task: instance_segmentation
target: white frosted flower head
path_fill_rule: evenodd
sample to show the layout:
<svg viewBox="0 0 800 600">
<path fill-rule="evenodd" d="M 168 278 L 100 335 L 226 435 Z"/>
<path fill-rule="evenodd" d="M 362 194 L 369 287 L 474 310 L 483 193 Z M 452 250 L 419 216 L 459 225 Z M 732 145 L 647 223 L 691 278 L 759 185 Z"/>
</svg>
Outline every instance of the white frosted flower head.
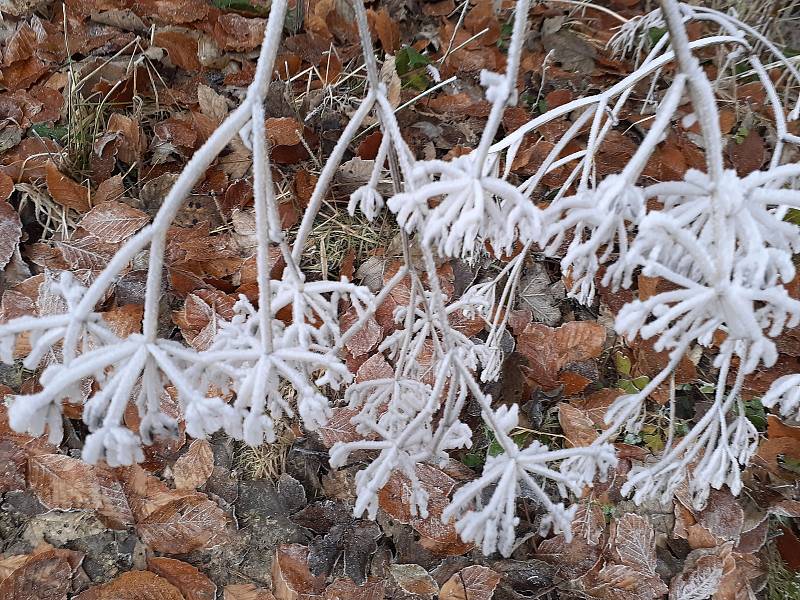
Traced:
<svg viewBox="0 0 800 600">
<path fill-rule="evenodd" d="M 449 162 L 437 160 L 417 163 L 414 168 L 416 185 L 409 191 L 394 196 L 388 200 L 388 208 L 395 214 L 399 225 L 410 233 L 419 232 L 423 244 L 435 248 L 441 255 L 453 257 L 469 257 L 475 252 L 480 242 L 489 242 L 497 256 L 511 252 L 516 241 L 537 241 L 542 233 L 540 210 L 516 188 L 504 180 L 486 174 L 486 168 L 476 165 L 474 153 L 458 157 Z M 433 199 L 439 200 L 434 207 L 430 205 Z"/>
<path fill-rule="evenodd" d="M 774 381 L 767 392 L 761 400 L 763 405 L 768 408 L 773 408 L 777 407 L 781 415 L 791 419 L 800 421 L 800 374 L 784 375 Z"/>
<path fill-rule="evenodd" d="M 91 464 L 95 464 L 103 459 L 110 467 L 129 466 L 143 461 L 144 457 L 139 437 L 127 428 L 120 426 L 107 426 L 99 429 L 89 434 L 86 438 L 82 454 L 83 460 Z"/>
<path fill-rule="evenodd" d="M 595 291 L 594 278 L 602 264 L 609 263 L 602 283 L 616 289 L 621 285 L 628 286 L 631 282 L 630 275 L 631 269 L 626 268 L 627 253 L 630 247 L 628 228 L 637 224 L 645 215 L 645 198 L 641 189 L 633 185 L 622 175 L 609 175 L 594 189 L 579 192 L 575 195 L 556 200 L 547 210 L 549 223 L 547 251 L 555 254 L 569 232 L 573 237 L 561 262 L 563 272 L 569 273 L 574 283 L 569 293 L 583 303 L 591 303 Z M 615 261 L 610 261 L 614 254 L 618 255 Z"/>
</svg>

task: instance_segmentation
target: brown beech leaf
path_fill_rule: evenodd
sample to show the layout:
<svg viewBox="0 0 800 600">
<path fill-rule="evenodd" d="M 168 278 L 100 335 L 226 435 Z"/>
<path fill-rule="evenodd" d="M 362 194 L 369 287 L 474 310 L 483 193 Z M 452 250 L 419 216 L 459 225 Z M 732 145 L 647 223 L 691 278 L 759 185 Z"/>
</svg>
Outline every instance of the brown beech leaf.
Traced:
<svg viewBox="0 0 800 600">
<path fill-rule="evenodd" d="M 529 324 L 517 338 L 517 351 L 524 355 L 529 361 L 532 377 L 545 388 L 552 388 L 558 386 L 558 373 L 568 364 L 597 358 L 602 352 L 606 336 L 606 329 L 597 322 L 585 321 L 573 321 L 556 328 L 537 323 Z"/>
<path fill-rule="evenodd" d="M 165 557 L 153 557 L 148 560 L 148 570 L 163 578 L 178 589 L 186 600 L 215 600 L 217 587 L 209 578 L 192 565 L 179 560 Z"/>
<path fill-rule="evenodd" d="M 214 27 L 213 34 L 215 40 L 223 50 L 232 50 L 238 52 L 248 52 L 258 47 L 262 41 L 267 20 L 260 18 L 247 18 L 234 13 L 226 13 L 219 17 Z"/>
<path fill-rule="evenodd" d="M 283 117 L 279 118 L 267 118 L 265 125 L 268 138 L 273 146 L 293 146 L 302 142 L 298 133 L 303 133 L 303 125 L 295 119 L 290 117 Z"/>
<path fill-rule="evenodd" d="M 46 165 L 46 183 L 48 191 L 54 201 L 68 209 L 71 209 L 80 214 L 87 212 L 90 208 L 89 199 L 89 189 L 77 183 L 61 173 L 52 161 L 48 161 Z"/>
<path fill-rule="evenodd" d="M 449 502 L 449 496 L 456 484 L 456 480 L 441 469 L 432 465 L 418 464 L 416 470 L 419 482 L 428 494 L 428 518 L 411 515 L 410 509 L 412 494 L 412 487 L 409 480 L 399 472 L 393 472 L 387 483 L 380 491 L 378 495 L 380 507 L 394 519 L 402 524 L 409 524 L 422 536 L 420 544 L 435 554 L 448 556 L 462 554 L 471 548 L 472 544 L 464 543 L 458 535 L 452 522 L 442 523 L 441 515 Z"/>
<path fill-rule="evenodd" d="M 356 427 L 350 420 L 359 413 L 359 410 L 346 407 L 334 407 L 330 418 L 326 424 L 317 430 L 324 445 L 329 448 L 338 442 L 346 443 L 364 439 L 364 437 L 356 431 Z"/>
<path fill-rule="evenodd" d="M 174 481 L 176 489 L 195 489 L 203 485 L 210 476 L 213 470 L 214 464 L 213 452 L 210 443 L 204 439 L 196 439 L 191 442 L 187 451 L 179 457 L 173 468 Z"/>
<path fill-rule="evenodd" d="M 647 519 L 635 514 L 627 513 L 617 520 L 612 522 L 613 528 L 614 549 L 621 563 L 648 575 L 654 576 L 656 564 L 655 533 L 652 525 Z"/>
<path fill-rule="evenodd" d="M 20 218 L 18 213 L 8 202 L 0 201 L 0 270 L 4 269 L 11 259 L 19 243 L 22 231 Z"/>
<path fill-rule="evenodd" d="M 425 598 L 432 598 L 437 595 L 439 591 L 439 587 L 436 582 L 426 569 L 420 565 L 411 563 L 413 564 L 392 564 L 389 568 L 392 577 L 399 588 L 403 591 L 418 597 Z"/>
<path fill-rule="evenodd" d="M 310 572 L 308 561 L 309 548 L 298 544 L 283 544 L 276 548 L 272 564 L 272 576 L 273 594 L 277 600 L 301 600 L 321 594 L 325 586 L 325 575 L 315 576 Z"/>
<path fill-rule="evenodd" d="M 122 486 L 112 471 L 106 468 L 90 465 L 82 461 L 60 454 L 39 454 L 28 457 L 28 478 L 29 484 L 43 505 L 51 509 L 78 509 L 95 510 L 98 514 L 110 527 L 123 529 L 133 523 L 133 515 Z"/>
<path fill-rule="evenodd" d="M 338 578 L 326 588 L 324 595 L 324 600 L 383 600 L 385 596 L 385 582 L 374 578 L 366 581 L 363 585 L 356 585 L 352 580 L 345 578 Z"/>
<path fill-rule="evenodd" d="M 101 241 L 109 243 L 119 243 L 131 236 L 150 221 L 147 214 L 123 203 L 114 201 L 107 201 L 92 208 L 79 222 L 79 226 Z"/>
<path fill-rule="evenodd" d="M 393 376 L 394 371 L 387 361 L 382 353 L 376 353 L 364 362 L 359 368 L 356 374 L 355 381 L 357 383 L 373 380 L 388 378 Z"/>
<path fill-rule="evenodd" d="M 138 522 L 136 528 L 140 538 L 155 551 L 167 554 L 184 554 L 196 549 L 210 547 L 217 543 L 227 527 L 227 519 L 225 513 L 218 505 L 201 494 L 193 494 L 169 501 Z"/>
<path fill-rule="evenodd" d="M 718 589 L 723 576 L 723 560 L 720 556 L 713 554 L 706 554 L 695 558 L 692 554 L 703 551 L 694 550 L 689 556 L 683 568 L 683 572 L 673 577 L 669 586 L 669 600 L 694 600 L 710 598 Z"/>
<path fill-rule="evenodd" d="M 383 49 L 386 54 L 394 54 L 400 47 L 400 30 L 398 25 L 391 17 L 387 8 L 383 6 L 378 12 L 372 9 L 368 10 L 368 15 L 370 24 L 374 29 Z"/>
<path fill-rule="evenodd" d="M 375 349 L 383 338 L 383 329 L 377 322 L 374 317 L 370 316 L 363 324 L 359 330 L 354 333 L 346 343 L 346 347 L 354 357 L 362 356 Z M 351 307 L 342 316 L 340 320 L 340 326 L 343 332 L 347 331 L 351 327 L 357 323 L 358 319 L 355 309 Z"/>
<path fill-rule="evenodd" d="M 551 564 L 560 572 L 562 576 L 568 579 L 576 579 L 584 575 L 596 566 L 601 558 L 602 548 L 596 544 L 592 544 L 583 537 L 574 537 L 570 543 L 566 542 L 563 533 L 541 541 L 535 557 Z"/>
<path fill-rule="evenodd" d="M 83 237 L 73 237 L 73 239 L 56 242 L 56 246 L 61 252 L 64 259 L 73 270 L 102 271 L 116 251 L 118 245 L 104 242 L 91 235 L 87 235 Z"/>
<path fill-rule="evenodd" d="M 186 600 L 179 590 L 166 579 L 148 571 L 130 571 L 124 573 L 115 579 L 105 584 L 92 587 L 75 597 L 75 600 Z"/>
<path fill-rule="evenodd" d="M 276 600 L 271 591 L 258 587 L 253 584 L 234 584 L 225 587 L 223 593 L 223 600 Z"/>
<path fill-rule="evenodd" d="M 0 583 L 0 600 L 66 600 L 73 574 L 79 565 L 82 558 L 82 554 L 66 550 L 57 550 L 51 549 L 36 553 L 28 557 L 4 579 Z"/>
<path fill-rule="evenodd" d="M 179 31 L 167 31 L 163 30 L 156 32 L 153 38 L 153 43 L 158 46 L 164 48 L 167 52 L 171 61 L 178 68 L 188 71 L 198 71 L 202 68 L 198 56 L 198 43 L 196 39 L 189 34 Z"/>
<path fill-rule="evenodd" d="M 558 404 L 558 414 L 559 422 L 566 438 L 567 442 L 570 447 L 580 447 L 590 445 L 598 436 L 595 426 L 593 422 L 586 412 L 568 403 L 563 402 Z"/>
<path fill-rule="evenodd" d="M 731 540 L 738 543 L 744 524 L 744 511 L 740 503 L 727 489 L 721 490 L 711 489 L 706 506 L 697 516 L 697 521 L 713 535 L 716 540 L 715 545 Z"/>
<path fill-rule="evenodd" d="M 463 569 L 452 576 L 441 588 L 439 598 L 441 600 L 490 600 L 501 578 L 500 574 L 490 568 L 479 565 L 473 565 Z"/>
<path fill-rule="evenodd" d="M 0 169 L 17 183 L 29 182 L 46 176 L 47 172 L 46 165 L 50 162 L 48 157 L 56 155 L 60 152 L 60 147 L 56 142 L 48 138 L 31 137 L 25 139 L 12 150 L 3 155 L 3 165 Z"/>
</svg>

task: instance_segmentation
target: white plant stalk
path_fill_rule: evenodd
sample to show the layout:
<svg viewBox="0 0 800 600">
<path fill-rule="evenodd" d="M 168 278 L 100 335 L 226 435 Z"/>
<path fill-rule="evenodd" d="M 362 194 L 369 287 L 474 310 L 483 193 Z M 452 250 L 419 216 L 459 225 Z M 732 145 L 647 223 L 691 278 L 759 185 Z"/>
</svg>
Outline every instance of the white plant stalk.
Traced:
<svg viewBox="0 0 800 600">
<path fill-rule="evenodd" d="M 528 22 L 529 0 L 517 1 L 506 72 L 480 74 L 492 109 L 476 150 L 455 160 L 417 160 L 404 141 L 379 73 L 361 0 L 353 0 L 369 90 L 324 165 L 292 245 L 281 231 L 266 139 L 264 102 L 281 36 L 287 0 L 273 0 L 254 80 L 245 98 L 189 161 L 152 223 L 128 241 L 87 289 L 66 273 L 49 285 L 63 299 L 64 313 L 18 318 L 0 326 L 0 360 L 13 363 L 16 337 L 26 333 L 32 348 L 23 365 L 31 369 L 51 360 L 41 374 L 42 391 L 14 397 L 8 410 L 12 428 L 61 442 L 61 403 L 81 401 L 80 382 L 91 376 L 98 389 L 83 406 L 89 431 L 83 458 L 116 466 L 143 460 L 142 444 L 177 431 L 177 422 L 161 412 L 159 400 L 166 384 L 176 388 L 188 434 L 199 438 L 221 429 L 251 445 L 274 441 L 277 421 L 297 416 L 308 431 L 324 425 L 332 413 L 326 390 L 344 388 L 361 440 L 332 447 L 331 466 L 343 466 L 354 451 L 370 451 L 374 459 L 357 476 L 356 515 L 377 516 L 379 491 L 396 471 L 412 482 L 411 511 L 427 517 L 427 494 L 415 475 L 418 463 L 446 460 L 449 450 L 471 446 L 473 433 L 460 417 L 469 397 L 476 401 L 502 452 L 487 459 L 482 475 L 457 491 L 442 517 L 455 521 L 459 534 L 488 552 L 512 553 L 516 538 L 516 498 L 533 492 L 546 513 L 541 524 L 568 537 L 575 509 L 551 497 L 552 487 L 564 498 L 581 493 L 617 462 L 612 443 L 621 430 L 641 427 L 648 395 L 667 379 L 694 344 L 709 346 L 722 334 L 715 361 L 719 372 L 713 408 L 681 439 L 671 443 L 655 463 L 633 469 L 625 488 L 638 502 L 653 496 L 669 497 L 691 467 L 690 488 L 700 506 L 713 486 L 741 490 L 740 471 L 755 451 L 756 432 L 744 417 L 739 394 L 744 375 L 777 359 L 774 337 L 800 321 L 800 305 L 784 287 L 796 275 L 791 255 L 800 250 L 800 231 L 782 218 L 788 209 L 800 209 L 800 164 L 784 164 L 786 146 L 800 141 L 789 133 L 781 97 L 752 46 L 759 45 L 799 84 L 800 74 L 769 40 L 729 15 L 664 0 L 661 10 L 626 24 L 612 42 L 617 51 L 643 53 L 641 30 L 657 25 L 668 29 L 629 76 L 598 95 L 577 99 L 535 118 L 494 144 L 505 108 L 515 104 L 518 69 Z M 500 346 L 528 252 L 537 246 L 554 255 L 567 242 L 561 265 L 573 282 L 571 295 L 591 303 L 600 270 L 604 287 L 630 287 L 637 272 L 669 281 L 671 290 L 627 304 L 617 316 L 616 331 L 630 338 L 655 338 L 655 348 L 669 352 L 670 364 L 639 393 L 621 396 L 607 412 L 608 429 L 589 447 L 551 450 L 538 443 L 520 449 L 510 435 L 519 420 L 517 405 L 496 407 L 478 383 L 498 379 L 504 356 Z M 258 304 L 242 297 L 208 349 L 200 352 L 157 336 L 166 233 L 188 193 L 225 146 L 238 134 L 252 151 L 257 245 Z M 349 144 L 371 112 L 378 118 L 383 136 L 370 180 L 352 195 L 348 211 L 360 210 L 369 220 L 388 209 L 401 229 L 405 263 L 377 295 L 349 281 L 308 280 L 300 261 L 316 217 Z M 768 169 L 741 177 L 725 168 L 715 91 L 692 51 L 715 46 L 732 46 L 763 84 L 774 115 L 777 137 Z M 663 68 L 675 62 L 678 72 L 660 103 L 648 133 L 622 171 L 597 181 L 595 157 L 638 84 L 652 77 L 650 104 Z M 701 128 L 707 172 L 689 171 L 682 180 L 641 186 L 641 174 L 669 128 L 687 90 Z M 149 244 L 149 260 L 142 333 L 119 339 L 105 325 L 97 305 L 123 270 Z M 408 286 L 408 300 L 395 311 L 396 328 L 379 346 L 392 374 L 356 384 L 343 356 L 346 346 L 400 284 Z M 440 283 L 436 260 L 474 257 L 488 244 L 498 257 L 521 248 L 494 279 L 476 284 L 460 298 L 448 298 Z M 509 180 L 511 165 L 527 133 L 562 116 L 582 110 L 533 176 L 513 185 Z M 800 374 L 778 379 L 763 403 L 800 418 Z M 547 207 L 531 201 L 546 174 L 567 165 L 572 173 Z M 684 24 L 692 19 L 718 26 L 718 34 L 689 43 Z M 482 343 L 459 328 L 462 318 L 484 317 L 488 334 Z M 280 279 L 271 279 L 268 248 L 277 244 L 286 266 Z M 123 413 L 133 401 L 142 420 L 138 432 L 124 427 Z M 387 199 L 376 189 L 387 160 L 395 192 Z M 586 149 L 560 156 L 588 125 Z M 355 323 L 343 330 L 341 317 L 344 301 L 355 312 Z M 411 259 L 412 249 L 422 256 L 422 269 Z M 794 106 L 787 119 L 797 119 L 800 108 Z"/>
</svg>

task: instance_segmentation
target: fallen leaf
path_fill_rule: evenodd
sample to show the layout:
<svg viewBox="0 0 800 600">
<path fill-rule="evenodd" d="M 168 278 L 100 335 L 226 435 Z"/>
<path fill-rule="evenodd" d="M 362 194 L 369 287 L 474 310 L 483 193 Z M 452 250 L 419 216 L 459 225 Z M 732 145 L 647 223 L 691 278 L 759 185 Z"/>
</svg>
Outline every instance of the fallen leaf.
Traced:
<svg viewBox="0 0 800 600">
<path fill-rule="evenodd" d="M 95 510 L 107 523 L 110 527 L 125 528 L 133 523 L 133 515 L 123 490 L 123 486 L 110 470 L 102 467 L 90 465 L 82 461 L 60 454 L 41 454 L 30 456 L 28 462 L 28 478 L 30 486 L 44 506 L 51 509 L 78 509 Z"/>
<path fill-rule="evenodd" d="M 490 600 L 502 576 L 490 568 L 478 565 L 473 565 L 463 569 L 451 577 L 441 588 L 439 598 L 441 600 Z"/>
<path fill-rule="evenodd" d="M 342 578 L 338 578 L 326 588 L 324 595 L 324 600 L 383 600 L 385 596 L 385 582 L 377 579 L 373 579 L 366 581 L 363 585 L 358 585 L 348 579 Z"/>
<path fill-rule="evenodd" d="M 8 202 L 0 201 L 0 271 L 4 269 L 11 259 L 21 238 L 22 230 L 20 218 L 17 212 Z"/>
<path fill-rule="evenodd" d="M 602 353 L 606 336 L 605 328 L 597 322 L 585 321 L 573 321 L 554 329 L 542 324 L 534 323 L 527 326 L 517 339 L 517 351 L 528 358 L 533 378 L 545 388 L 554 388 L 558 383 L 557 376 L 563 367 L 570 363 L 584 361 L 598 357 Z"/>
<path fill-rule="evenodd" d="M 153 43 L 157 46 L 164 48 L 167 52 L 172 63 L 178 68 L 191 72 L 201 70 L 201 65 L 198 56 L 198 43 L 196 39 L 189 34 L 179 31 L 160 30 L 156 32 L 153 38 Z"/>
<path fill-rule="evenodd" d="M 186 600 L 177 588 L 164 578 L 148 571 L 127 571 L 108 583 L 92 587 L 76 596 L 74 600 Z"/>
<path fill-rule="evenodd" d="M 89 189 L 77 183 L 61 173 L 53 162 L 49 161 L 46 165 L 46 183 L 48 191 L 52 198 L 59 204 L 80 214 L 87 212 L 90 208 L 89 201 Z"/>
<path fill-rule="evenodd" d="M 163 578 L 178 589 L 186 600 L 215 600 L 217 587 L 209 578 L 192 565 L 179 560 L 165 557 L 151 557 L 148 561 L 148 570 Z"/>
<path fill-rule="evenodd" d="M 413 564 L 393 564 L 389 566 L 389 570 L 392 577 L 400 589 L 409 594 L 423 598 L 432 598 L 439 593 L 439 587 L 436 582 L 426 569 L 420 565 L 411 563 Z"/>
<path fill-rule="evenodd" d="M 253 584 L 236 584 L 226 586 L 223 591 L 223 600 L 276 600 L 271 591 L 258 587 Z"/>
<path fill-rule="evenodd" d="M 205 483 L 212 473 L 214 465 L 213 451 L 209 442 L 204 439 L 196 439 L 191 442 L 187 451 L 179 457 L 172 469 L 176 489 L 195 489 Z"/>
<path fill-rule="evenodd" d="M 626 513 L 621 518 L 612 521 L 613 548 L 620 562 L 650 576 L 656 576 L 656 547 L 655 534 L 652 524 L 646 519 L 636 514 Z"/>
<path fill-rule="evenodd" d="M 569 447 L 578 447 L 589 446 L 598 436 L 594 423 L 584 411 L 568 403 L 563 402 L 558 404 L 558 419 L 567 441 Z"/>
<path fill-rule="evenodd" d="M 184 554 L 200 548 L 207 548 L 216 544 L 227 527 L 227 518 L 224 512 L 218 505 L 201 494 L 193 494 L 169 501 L 137 523 L 136 529 L 141 539 L 155 551 L 167 554 Z"/>
<path fill-rule="evenodd" d="M 79 553 L 72 553 L 67 550 L 46 550 L 27 557 L 23 563 L 11 572 L 11 574 L 0 582 L 0 600 L 66 600 L 68 594 L 73 573 L 80 563 Z"/>
<path fill-rule="evenodd" d="M 109 243 L 118 243 L 124 241 L 149 222 L 148 214 L 120 202 L 108 201 L 93 207 L 80 221 L 79 225 L 97 239 Z"/>
<path fill-rule="evenodd" d="M 673 577 L 669 586 L 669 600 L 704 600 L 712 596 L 718 589 L 723 575 L 723 560 L 718 556 L 713 554 L 707 555 L 702 555 L 694 560 L 691 553 L 681 573 Z M 696 550 L 693 552 L 702 552 Z"/>
<path fill-rule="evenodd" d="M 276 600 L 303 600 L 309 596 L 321 594 L 325 586 L 325 575 L 315 577 L 309 569 L 308 561 L 309 549 L 299 544 L 283 544 L 276 548 L 272 563 L 272 578 L 273 590 Z"/>
</svg>

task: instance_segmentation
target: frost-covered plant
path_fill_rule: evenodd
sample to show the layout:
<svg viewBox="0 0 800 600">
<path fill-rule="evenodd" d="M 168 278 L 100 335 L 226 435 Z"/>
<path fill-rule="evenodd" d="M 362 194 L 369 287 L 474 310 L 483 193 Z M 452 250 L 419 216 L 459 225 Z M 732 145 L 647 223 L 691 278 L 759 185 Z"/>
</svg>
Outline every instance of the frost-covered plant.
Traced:
<svg viewBox="0 0 800 600">
<path fill-rule="evenodd" d="M 61 402 L 81 402 L 80 382 L 92 377 L 96 390 L 83 406 L 89 432 L 83 458 L 119 466 L 143 459 L 142 444 L 177 430 L 177 422 L 161 411 L 160 398 L 166 385 L 175 387 L 188 433 L 198 438 L 220 429 L 252 445 L 275 440 L 275 421 L 297 415 L 309 431 L 324 425 L 332 412 L 326 390 L 343 388 L 361 440 L 334 445 L 330 464 L 341 467 L 355 451 L 366 451 L 374 457 L 356 477 L 356 515 L 377 516 L 379 491 L 396 471 L 410 481 L 412 513 L 428 516 L 427 494 L 417 475 L 418 463 L 445 461 L 450 450 L 471 446 L 472 430 L 460 419 L 467 400 L 475 401 L 501 452 L 487 460 L 482 475 L 457 491 L 442 518 L 453 520 L 463 539 L 508 556 L 515 546 L 517 496 L 533 494 L 543 509 L 542 529 L 569 533 L 575 510 L 551 498 L 552 487 L 563 497 L 579 494 L 617 462 L 612 442 L 622 428 L 640 428 L 647 396 L 667 379 L 693 344 L 718 345 L 716 398 L 711 408 L 679 442 L 671 437 L 660 460 L 632 471 L 625 487 L 639 501 L 655 495 L 670 496 L 691 466 L 690 488 L 701 505 L 712 486 L 741 490 L 740 469 L 754 452 L 757 434 L 745 417 L 740 392 L 744 375 L 777 359 L 773 337 L 800 320 L 800 305 L 783 287 L 796 273 L 790 256 L 800 248 L 798 227 L 782 219 L 789 208 L 800 208 L 800 193 L 794 189 L 800 165 L 784 165 L 784 147 L 800 140 L 788 133 L 782 100 L 753 47 L 758 45 L 784 65 L 793 83 L 800 83 L 798 71 L 762 34 L 726 14 L 664 0 L 661 10 L 626 24 L 612 42 L 619 52 L 636 51 L 638 67 L 632 74 L 598 95 L 577 99 L 535 118 L 493 146 L 505 109 L 516 102 L 516 85 L 530 2 L 517 1 L 506 72 L 480 74 L 492 110 L 476 150 L 452 161 L 417 160 L 405 143 L 378 71 L 361 0 L 353 1 L 367 75 L 367 93 L 327 159 L 291 246 L 280 226 L 266 143 L 264 103 L 288 2 L 273 0 L 254 80 L 242 102 L 191 158 L 152 223 L 129 240 L 88 288 L 78 284 L 66 273 L 47 283 L 62 310 L 0 324 L 0 360 L 13 361 L 16 336 L 27 335 L 32 348 L 24 363 L 27 368 L 43 367 L 40 392 L 13 397 L 8 411 L 12 428 L 61 441 Z M 503 360 L 501 344 L 527 254 L 537 245 L 556 256 L 566 244 L 561 264 L 576 299 L 591 302 L 600 272 L 602 286 L 630 287 L 636 272 L 668 280 L 671 289 L 622 308 L 616 330 L 629 337 L 655 338 L 656 349 L 669 351 L 670 365 L 638 393 L 621 396 L 607 412 L 608 429 L 589 447 L 551 450 L 536 442 L 520 449 L 510 435 L 519 422 L 517 405 L 496 407 L 478 382 L 497 380 Z M 181 204 L 216 157 L 237 134 L 252 152 L 257 249 L 258 302 L 239 299 L 231 321 L 219 321 L 218 334 L 208 349 L 200 352 L 158 336 L 157 325 L 167 231 Z M 352 195 L 348 209 L 373 219 L 386 207 L 400 226 L 405 263 L 377 295 L 349 281 L 310 281 L 300 267 L 303 250 L 333 177 L 354 135 L 373 112 L 384 134 L 369 181 Z M 714 86 L 700 68 L 693 49 L 734 45 L 724 68 L 746 59 L 764 86 L 775 117 L 777 137 L 769 168 L 741 177 L 724 167 Z M 650 104 L 662 69 L 675 61 L 679 69 L 638 149 L 623 170 L 597 181 L 595 157 L 638 84 L 652 77 Z M 641 186 L 641 174 L 671 124 L 687 90 L 702 132 L 707 172 L 689 171 L 683 180 Z M 149 244 L 149 260 L 142 332 L 119 340 L 95 309 L 117 277 Z M 394 313 L 398 326 L 377 349 L 390 361 L 379 379 L 353 383 L 343 351 L 397 287 L 407 283 L 409 294 Z M 441 288 L 436 258 L 472 258 L 489 245 L 496 256 L 512 255 L 495 278 L 474 285 L 458 299 L 448 298 Z M 570 113 L 578 115 L 533 176 L 515 185 L 507 178 L 526 133 Z M 800 412 L 800 374 L 778 380 L 763 401 L 794 417 Z M 537 206 L 531 198 L 548 172 L 568 165 L 572 173 L 548 206 Z M 691 19 L 716 25 L 721 33 L 689 43 L 683 24 Z M 463 330 L 463 319 L 484 318 L 489 332 L 483 343 Z M 268 247 L 277 245 L 286 264 L 280 279 L 271 279 Z M 670 31 L 645 52 L 642 30 L 663 25 Z M 132 401 L 142 420 L 137 432 L 125 427 L 122 414 Z M 395 193 L 385 199 L 377 187 L 388 161 Z M 589 126 L 586 148 L 563 157 L 567 146 Z M 344 328 L 344 305 L 351 307 L 356 322 Z M 296 391 L 291 400 L 283 393 L 288 385 Z"/>
</svg>

